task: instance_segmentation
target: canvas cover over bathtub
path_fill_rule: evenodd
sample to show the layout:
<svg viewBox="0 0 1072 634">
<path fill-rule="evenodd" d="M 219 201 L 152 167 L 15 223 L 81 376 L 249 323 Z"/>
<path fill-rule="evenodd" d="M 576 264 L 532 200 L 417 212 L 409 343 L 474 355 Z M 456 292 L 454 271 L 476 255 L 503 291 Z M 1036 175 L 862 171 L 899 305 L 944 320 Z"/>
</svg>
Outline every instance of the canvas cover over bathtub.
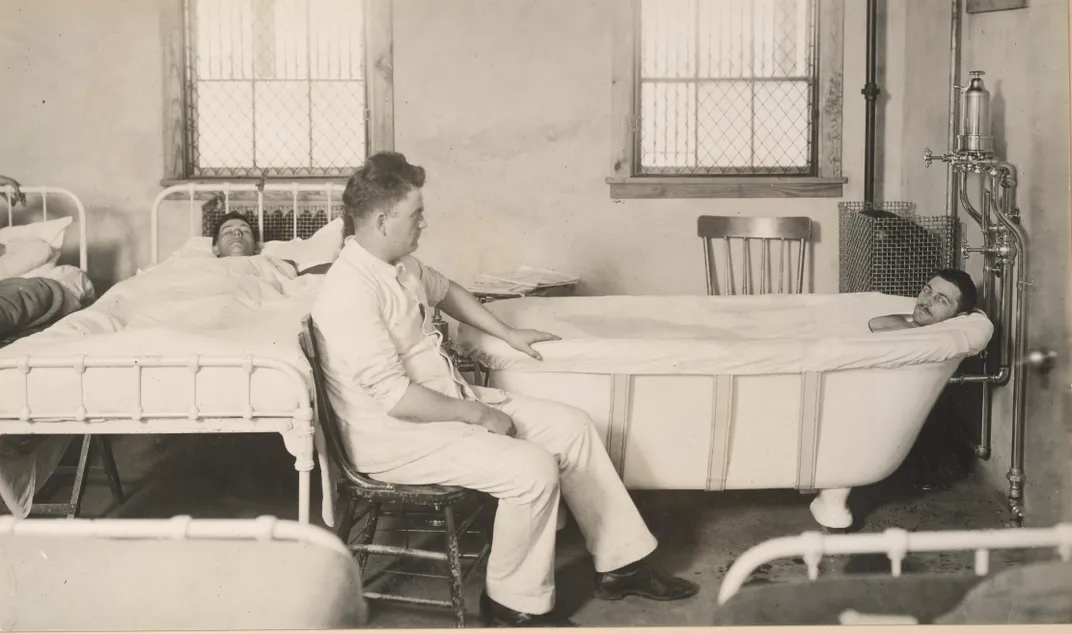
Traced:
<svg viewBox="0 0 1072 634">
<path fill-rule="evenodd" d="M 646 375 L 743 375 L 796 374 L 868 368 L 895 368 L 908 365 L 942 362 L 978 354 L 988 344 L 994 329 L 990 320 L 979 311 L 931 326 L 872 334 L 867 326 L 871 317 L 912 311 L 915 299 L 874 293 L 739 296 L 658 296 L 528 297 L 489 303 L 487 308 L 511 327 L 539 329 L 557 335 L 563 340 L 536 344 L 544 360 L 537 362 L 498 339 L 463 324 L 459 328 L 456 344 L 460 352 L 477 360 L 493 370 Z"/>
</svg>

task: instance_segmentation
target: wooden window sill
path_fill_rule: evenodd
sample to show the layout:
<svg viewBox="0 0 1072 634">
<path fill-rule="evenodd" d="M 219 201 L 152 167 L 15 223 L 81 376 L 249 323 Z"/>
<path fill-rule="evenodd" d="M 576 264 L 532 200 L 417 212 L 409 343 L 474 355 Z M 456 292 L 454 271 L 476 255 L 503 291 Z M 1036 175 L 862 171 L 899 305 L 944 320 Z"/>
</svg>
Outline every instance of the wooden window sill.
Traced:
<svg viewBox="0 0 1072 634">
<path fill-rule="evenodd" d="M 693 198 L 841 198 L 848 178 L 812 177 L 675 177 L 653 176 L 649 177 L 610 177 L 605 180 L 610 186 L 610 194 L 613 199 Z"/>
</svg>

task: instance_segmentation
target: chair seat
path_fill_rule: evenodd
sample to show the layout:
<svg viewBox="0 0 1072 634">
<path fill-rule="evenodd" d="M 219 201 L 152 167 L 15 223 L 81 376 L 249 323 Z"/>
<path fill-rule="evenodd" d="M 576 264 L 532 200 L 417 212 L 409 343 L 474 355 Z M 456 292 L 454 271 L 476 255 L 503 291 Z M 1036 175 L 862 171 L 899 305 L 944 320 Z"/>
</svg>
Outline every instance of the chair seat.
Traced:
<svg viewBox="0 0 1072 634">
<path fill-rule="evenodd" d="M 456 502 L 474 494 L 471 490 L 459 486 L 430 484 L 424 485 L 405 485 L 376 482 L 384 488 L 373 488 L 348 480 L 339 480 L 338 489 L 341 494 L 347 494 L 352 496 L 383 501 L 419 501 L 429 503 L 451 503 Z"/>
</svg>

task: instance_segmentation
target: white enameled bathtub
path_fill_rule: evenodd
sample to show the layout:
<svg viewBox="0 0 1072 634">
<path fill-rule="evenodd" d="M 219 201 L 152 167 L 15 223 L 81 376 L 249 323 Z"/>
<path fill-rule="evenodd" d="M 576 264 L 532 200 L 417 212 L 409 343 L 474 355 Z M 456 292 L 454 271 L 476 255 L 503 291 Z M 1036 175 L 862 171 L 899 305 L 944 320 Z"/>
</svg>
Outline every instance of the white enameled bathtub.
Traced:
<svg viewBox="0 0 1072 634">
<path fill-rule="evenodd" d="M 495 338 L 462 325 L 455 341 L 460 351 L 481 361 L 490 369 L 490 385 L 512 392 L 565 402 L 589 413 L 628 489 L 728 490 L 788 488 L 819 492 L 810 509 L 823 527 L 844 529 L 853 523 L 846 501 L 851 488 L 875 483 L 892 474 L 904 460 L 936 400 L 962 360 L 983 350 L 993 333 L 993 325 L 981 312 L 959 317 L 931 327 L 872 334 L 866 325 L 872 316 L 911 311 L 913 299 L 872 293 L 723 297 L 689 296 L 522 298 L 491 303 L 486 306 L 508 325 L 552 332 L 563 340 L 535 345 L 545 360 L 535 361 Z"/>
</svg>

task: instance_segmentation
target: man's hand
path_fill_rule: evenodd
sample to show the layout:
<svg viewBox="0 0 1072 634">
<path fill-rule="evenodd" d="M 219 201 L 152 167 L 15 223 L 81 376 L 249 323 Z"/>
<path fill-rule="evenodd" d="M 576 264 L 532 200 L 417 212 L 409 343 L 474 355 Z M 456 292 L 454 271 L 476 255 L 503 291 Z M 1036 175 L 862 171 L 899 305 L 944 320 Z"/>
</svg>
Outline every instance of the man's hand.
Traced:
<svg viewBox="0 0 1072 634">
<path fill-rule="evenodd" d="M 479 404 L 480 409 L 476 418 L 470 423 L 487 429 L 493 433 L 513 437 L 516 433 L 516 427 L 511 417 L 496 409 L 483 404 Z"/>
<path fill-rule="evenodd" d="M 504 339 L 511 347 L 532 357 L 537 360 L 543 360 L 541 355 L 531 347 L 533 344 L 546 341 L 555 341 L 560 340 L 560 337 L 549 333 L 531 329 L 511 329 Z"/>
</svg>

